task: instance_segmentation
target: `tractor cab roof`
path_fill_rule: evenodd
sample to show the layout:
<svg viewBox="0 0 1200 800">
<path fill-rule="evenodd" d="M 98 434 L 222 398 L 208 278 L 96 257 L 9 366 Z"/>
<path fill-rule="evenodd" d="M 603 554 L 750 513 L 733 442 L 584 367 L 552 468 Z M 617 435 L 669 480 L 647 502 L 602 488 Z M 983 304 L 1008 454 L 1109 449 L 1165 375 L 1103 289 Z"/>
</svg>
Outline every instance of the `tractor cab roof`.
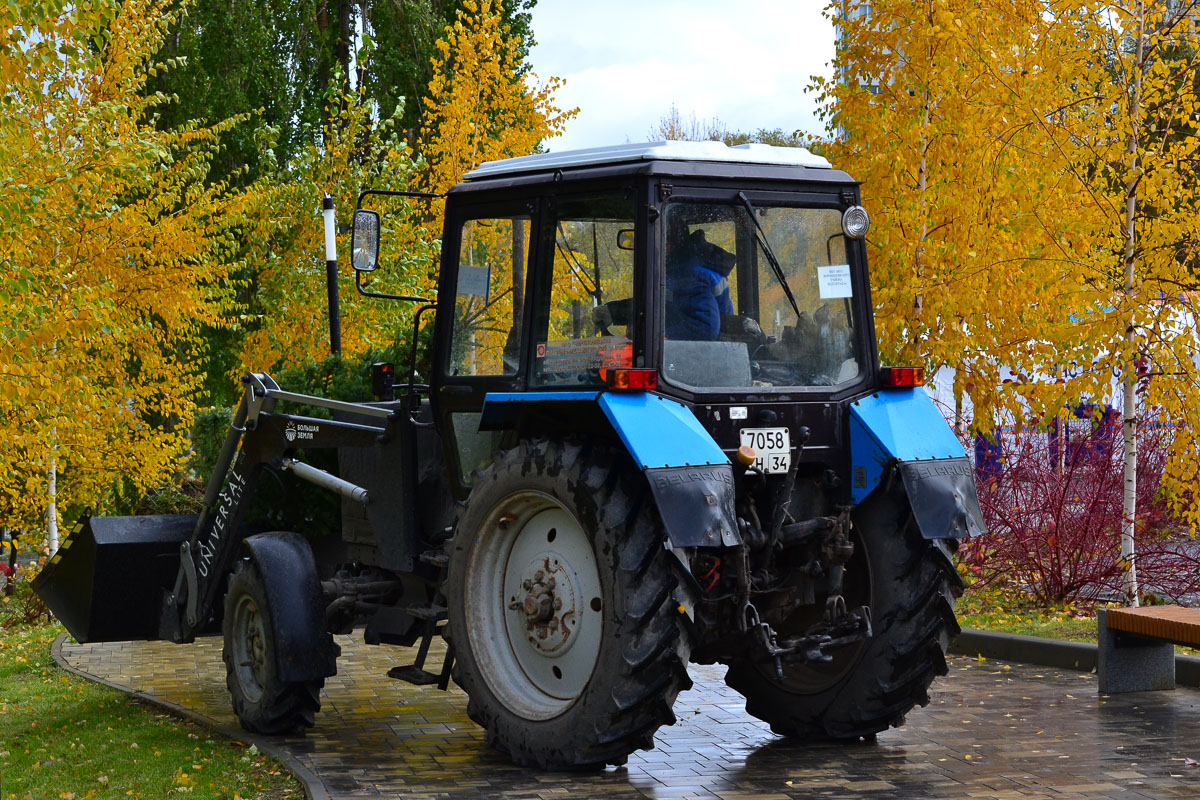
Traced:
<svg viewBox="0 0 1200 800">
<path fill-rule="evenodd" d="M 525 184 L 582 177 L 605 177 L 617 174 L 645 174 L 747 178 L 753 179 L 853 183 L 848 175 L 832 168 L 828 160 L 800 147 L 779 147 L 756 143 L 728 146 L 720 142 L 667 141 L 648 143 L 635 143 L 533 155 L 487 162 L 467 173 L 456 191 L 468 191 L 486 186 Z"/>
</svg>

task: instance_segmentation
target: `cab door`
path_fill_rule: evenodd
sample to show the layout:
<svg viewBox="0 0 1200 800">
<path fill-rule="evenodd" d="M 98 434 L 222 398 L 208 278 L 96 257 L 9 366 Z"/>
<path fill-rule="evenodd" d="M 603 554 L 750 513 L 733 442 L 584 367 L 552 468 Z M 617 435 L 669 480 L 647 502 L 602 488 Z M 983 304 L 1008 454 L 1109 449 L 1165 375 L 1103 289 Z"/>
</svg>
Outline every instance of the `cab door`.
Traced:
<svg viewBox="0 0 1200 800">
<path fill-rule="evenodd" d="M 434 412 L 437 417 L 453 495 L 460 499 L 468 493 L 474 472 L 490 463 L 499 443 L 500 431 L 479 431 L 480 414 L 486 393 L 522 391 L 527 384 L 530 317 L 527 287 L 536 248 L 535 239 L 537 203 L 524 201 L 451 203 L 447 213 L 439 288 L 433 396 Z"/>
<path fill-rule="evenodd" d="M 629 185 L 596 187 L 584 192 L 561 191 L 547 198 L 543 214 L 532 314 L 532 354 L 529 385 L 533 390 L 567 390 L 605 387 L 605 369 L 634 366 L 637 327 L 642 323 L 640 297 L 635 296 L 640 235 L 636 218 L 636 191 Z"/>
</svg>

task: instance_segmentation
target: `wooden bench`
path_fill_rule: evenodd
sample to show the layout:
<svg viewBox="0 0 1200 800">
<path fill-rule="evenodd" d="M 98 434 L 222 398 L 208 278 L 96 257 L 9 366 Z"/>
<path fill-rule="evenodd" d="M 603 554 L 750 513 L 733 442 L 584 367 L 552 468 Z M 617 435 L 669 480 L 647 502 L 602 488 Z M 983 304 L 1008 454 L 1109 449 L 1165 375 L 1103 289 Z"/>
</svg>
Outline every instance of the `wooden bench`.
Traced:
<svg viewBox="0 0 1200 800">
<path fill-rule="evenodd" d="M 1175 660 L 1174 645 L 1200 647 L 1200 610 L 1175 606 L 1151 606 L 1138 608 L 1098 609 L 1098 663 L 1099 691 L 1105 693 L 1175 689 Z"/>
</svg>

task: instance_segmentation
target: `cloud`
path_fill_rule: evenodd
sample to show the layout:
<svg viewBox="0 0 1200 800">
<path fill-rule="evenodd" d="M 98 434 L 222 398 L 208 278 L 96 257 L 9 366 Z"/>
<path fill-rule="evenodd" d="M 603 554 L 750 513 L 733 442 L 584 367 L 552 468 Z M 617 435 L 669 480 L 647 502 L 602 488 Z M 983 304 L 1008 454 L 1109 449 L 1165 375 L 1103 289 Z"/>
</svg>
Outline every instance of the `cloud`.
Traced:
<svg viewBox="0 0 1200 800">
<path fill-rule="evenodd" d="M 718 119 L 730 130 L 756 131 L 760 128 L 820 132 L 815 95 L 803 91 L 814 74 L 830 75 L 834 48 L 834 26 L 821 16 L 820 0 L 743 0 L 734 10 L 728 2 L 693 0 L 685 3 L 668 0 L 607 0 L 603 3 L 544 0 L 533 10 L 533 30 L 538 42 L 529 61 L 539 76 L 557 75 L 567 81 L 557 98 L 561 107 L 580 107 L 580 115 L 570 123 L 564 136 L 547 143 L 552 151 L 644 140 L 674 103 L 684 118 Z"/>
</svg>

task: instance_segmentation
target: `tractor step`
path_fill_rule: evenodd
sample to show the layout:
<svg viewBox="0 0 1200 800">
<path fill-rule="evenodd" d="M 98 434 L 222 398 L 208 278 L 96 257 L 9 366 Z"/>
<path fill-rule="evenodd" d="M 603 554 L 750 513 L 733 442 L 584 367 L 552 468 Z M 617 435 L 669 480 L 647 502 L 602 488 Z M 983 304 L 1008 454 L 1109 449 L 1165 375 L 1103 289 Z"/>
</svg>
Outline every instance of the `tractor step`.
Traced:
<svg viewBox="0 0 1200 800">
<path fill-rule="evenodd" d="M 406 665 L 391 668 L 387 673 L 388 677 L 406 682 L 418 686 L 434 684 L 440 682 L 441 676 L 430 672 L 415 665 Z"/>
<path fill-rule="evenodd" d="M 404 608 L 404 612 L 417 619 L 435 622 L 447 619 L 447 610 L 445 606 L 433 604 L 435 605 L 413 605 Z"/>
<path fill-rule="evenodd" d="M 447 642 L 445 655 L 440 673 L 434 673 L 427 671 L 424 667 L 433 635 L 436 629 L 436 622 L 430 620 L 426 625 L 426 629 L 421 641 L 414 664 L 394 667 L 387 672 L 388 677 L 419 686 L 436 684 L 439 689 L 446 690 L 449 683 L 454 659 L 452 646 Z"/>
</svg>

